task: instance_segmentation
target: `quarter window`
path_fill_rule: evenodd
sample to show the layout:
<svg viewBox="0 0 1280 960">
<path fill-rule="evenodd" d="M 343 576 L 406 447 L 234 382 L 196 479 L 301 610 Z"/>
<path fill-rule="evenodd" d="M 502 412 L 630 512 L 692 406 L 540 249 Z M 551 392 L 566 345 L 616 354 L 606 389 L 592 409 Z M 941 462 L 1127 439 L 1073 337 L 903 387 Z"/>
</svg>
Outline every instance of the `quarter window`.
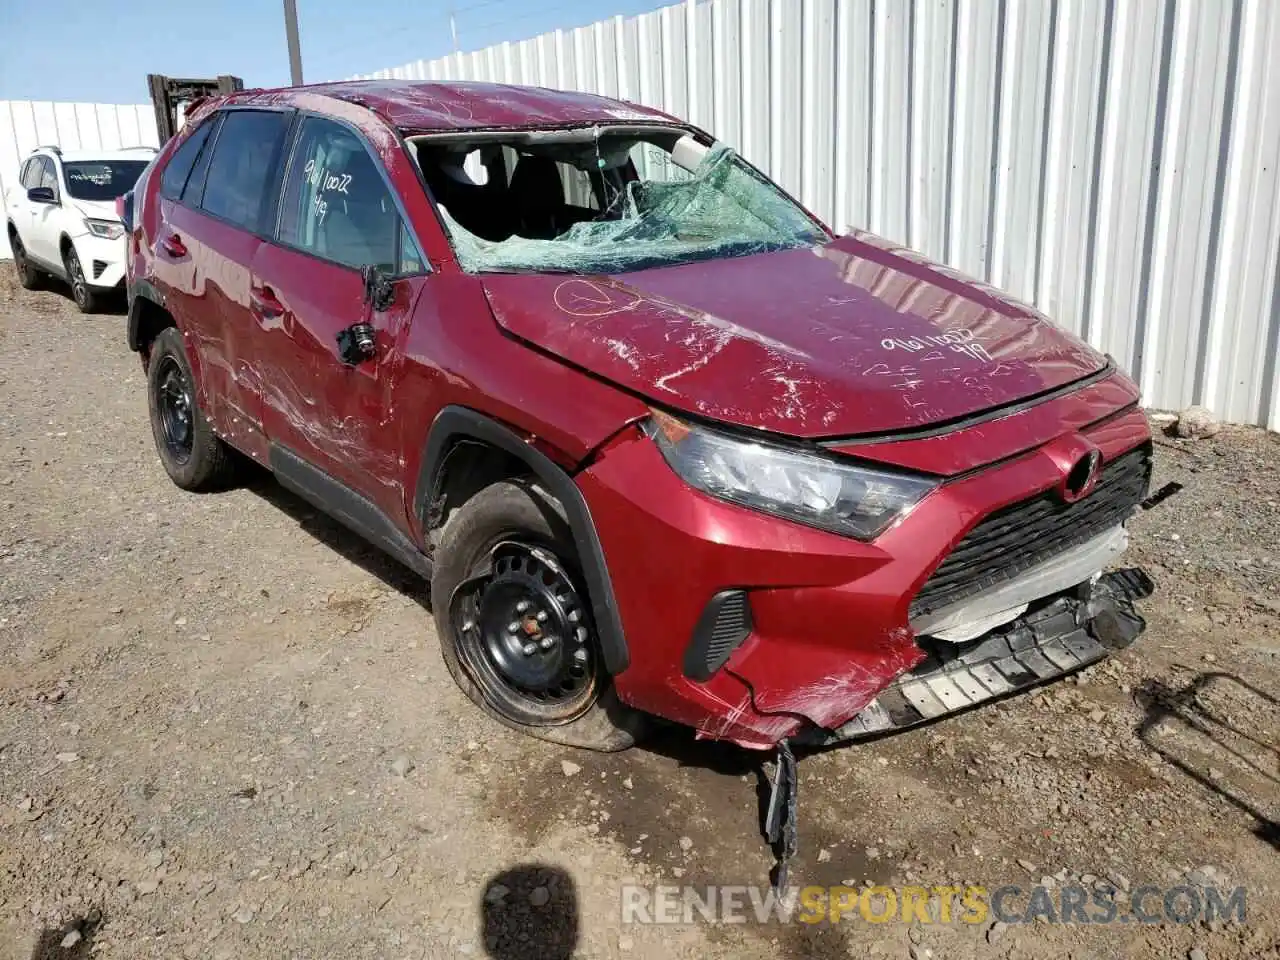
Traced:
<svg viewBox="0 0 1280 960">
<path fill-rule="evenodd" d="M 38 158 L 31 158 L 24 165 L 20 178 L 20 182 L 23 187 L 29 189 L 39 185 L 40 173 L 40 162 Z"/>
<path fill-rule="evenodd" d="M 206 122 L 193 132 L 175 151 L 166 165 L 161 180 L 161 195 L 171 199 L 179 199 L 182 195 L 183 189 L 213 125 L 211 122 Z"/>
<path fill-rule="evenodd" d="M 212 155 L 201 205 L 205 211 L 254 232 L 261 230 L 269 193 L 269 187 L 290 117 L 280 112 L 234 110 L 226 113 Z"/>
<path fill-rule="evenodd" d="M 406 226 L 401 223 L 400 232 L 400 258 L 397 273 L 402 276 L 418 274 L 426 272 L 425 260 Z"/>
<path fill-rule="evenodd" d="M 182 192 L 181 198 L 184 203 L 196 207 L 200 206 L 215 145 L 217 140 L 220 118 L 215 118 L 207 124 L 209 128 L 205 144 L 200 151 Z"/>
<path fill-rule="evenodd" d="M 397 253 L 403 223 L 379 168 L 362 141 L 351 129 L 327 119 L 312 117 L 303 122 L 285 179 L 277 235 L 280 242 L 349 267 L 375 265 L 391 273 L 402 272 L 403 261 L 422 263 L 416 250 Z"/>
</svg>

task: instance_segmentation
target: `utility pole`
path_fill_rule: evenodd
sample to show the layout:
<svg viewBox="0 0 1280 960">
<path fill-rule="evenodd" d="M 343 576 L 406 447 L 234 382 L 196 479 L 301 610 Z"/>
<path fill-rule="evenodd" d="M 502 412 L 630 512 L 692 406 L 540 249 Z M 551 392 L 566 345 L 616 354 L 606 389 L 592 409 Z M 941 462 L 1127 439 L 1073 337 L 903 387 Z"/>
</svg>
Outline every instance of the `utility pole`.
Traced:
<svg viewBox="0 0 1280 960">
<path fill-rule="evenodd" d="M 296 0 L 284 0 L 285 25 L 290 66 L 291 85 L 298 86 L 303 84 L 303 80 L 296 4 Z"/>
</svg>

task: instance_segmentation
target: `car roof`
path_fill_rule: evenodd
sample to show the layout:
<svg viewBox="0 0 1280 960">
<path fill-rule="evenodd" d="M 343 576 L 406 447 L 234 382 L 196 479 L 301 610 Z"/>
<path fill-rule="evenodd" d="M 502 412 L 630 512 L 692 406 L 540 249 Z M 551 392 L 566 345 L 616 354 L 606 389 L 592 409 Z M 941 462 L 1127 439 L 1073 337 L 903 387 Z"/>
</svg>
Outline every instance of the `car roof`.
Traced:
<svg viewBox="0 0 1280 960">
<path fill-rule="evenodd" d="M 234 104 L 291 104 L 306 107 L 316 95 L 366 107 L 405 133 L 503 128 L 521 129 L 635 122 L 645 123 L 684 124 L 675 118 L 657 110 L 632 103 L 591 94 L 535 87 L 479 82 L 436 82 L 383 79 L 316 84 L 293 88 L 245 91 L 231 95 L 226 102 Z"/>
<path fill-rule="evenodd" d="M 148 146 L 112 149 L 86 149 L 64 150 L 50 146 L 42 146 L 34 149 L 31 155 L 44 155 L 55 156 L 66 162 L 121 160 L 149 160 L 157 153 L 156 148 Z"/>
</svg>

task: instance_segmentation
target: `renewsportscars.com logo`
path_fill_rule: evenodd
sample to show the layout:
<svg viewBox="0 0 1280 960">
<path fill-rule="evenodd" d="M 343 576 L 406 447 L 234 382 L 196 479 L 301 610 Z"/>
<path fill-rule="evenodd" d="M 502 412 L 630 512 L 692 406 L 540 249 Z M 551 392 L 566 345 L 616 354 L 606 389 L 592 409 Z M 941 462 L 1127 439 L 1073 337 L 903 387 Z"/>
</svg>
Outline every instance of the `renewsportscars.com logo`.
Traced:
<svg viewBox="0 0 1280 960">
<path fill-rule="evenodd" d="M 1216 921 L 1243 923 L 1246 917 L 1246 890 L 1239 886 L 1225 890 L 1184 884 L 1173 886 L 1141 885 L 1124 896 L 1111 886 L 1089 887 L 1071 883 L 1051 888 L 1043 885 L 959 886 L 788 887 L 781 895 L 764 885 L 659 886 L 625 885 L 621 891 L 621 919 L 624 924 L 771 923 L 835 924 L 839 922 L 949 924 L 983 924 L 992 919 L 1008 924 L 1044 922 L 1085 925 L 1122 923 L 1179 924 Z"/>
</svg>

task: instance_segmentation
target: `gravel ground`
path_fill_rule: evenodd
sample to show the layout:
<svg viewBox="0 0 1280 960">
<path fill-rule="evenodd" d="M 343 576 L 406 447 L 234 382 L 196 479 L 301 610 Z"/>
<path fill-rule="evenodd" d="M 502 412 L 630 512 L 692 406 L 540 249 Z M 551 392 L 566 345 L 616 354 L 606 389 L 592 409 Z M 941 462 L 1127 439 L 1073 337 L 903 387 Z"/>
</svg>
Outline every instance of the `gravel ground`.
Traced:
<svg viewBox="0 0 1280 960">
<path fill-rule="evenodd" d="M 522 738 L 486 721 L 455 689 L 442 666 L 421 583 L 264 478 L 225 494 L 198 497 L 173 488 L 158 464 L 147 424 L 142 371 L 124 344 L 122 315 L 80 318 L 62 292 L 20 292 L 4 266 L 0 301 L 0 957 L 611 957 L 1196 958 L 1280 957 L 1280 940 L 1280 437 L 1234 428 L 1203 441 L 1160 439 L 1157 483 L 1175 478 L 1187 489 L 1134 521 L 1131 559 L 1149 568 L 1160 592 L 1143 606 L 1150 629 L 1132 650 L 1067 682 L 896 737 L 806 757 L 800 765 L 802 852 L 792 868 L 795 883 L 1089 882 L 1246 885 L 1249 917 L 1244 924 L 1124 926 L 882 924 L 622 926 L 618 888 L 624 883 L 759 883 L 772 861 L 758 836 L 756 758 L 672 732 L 619 756 L 588 755 Z"/>
</svg>

